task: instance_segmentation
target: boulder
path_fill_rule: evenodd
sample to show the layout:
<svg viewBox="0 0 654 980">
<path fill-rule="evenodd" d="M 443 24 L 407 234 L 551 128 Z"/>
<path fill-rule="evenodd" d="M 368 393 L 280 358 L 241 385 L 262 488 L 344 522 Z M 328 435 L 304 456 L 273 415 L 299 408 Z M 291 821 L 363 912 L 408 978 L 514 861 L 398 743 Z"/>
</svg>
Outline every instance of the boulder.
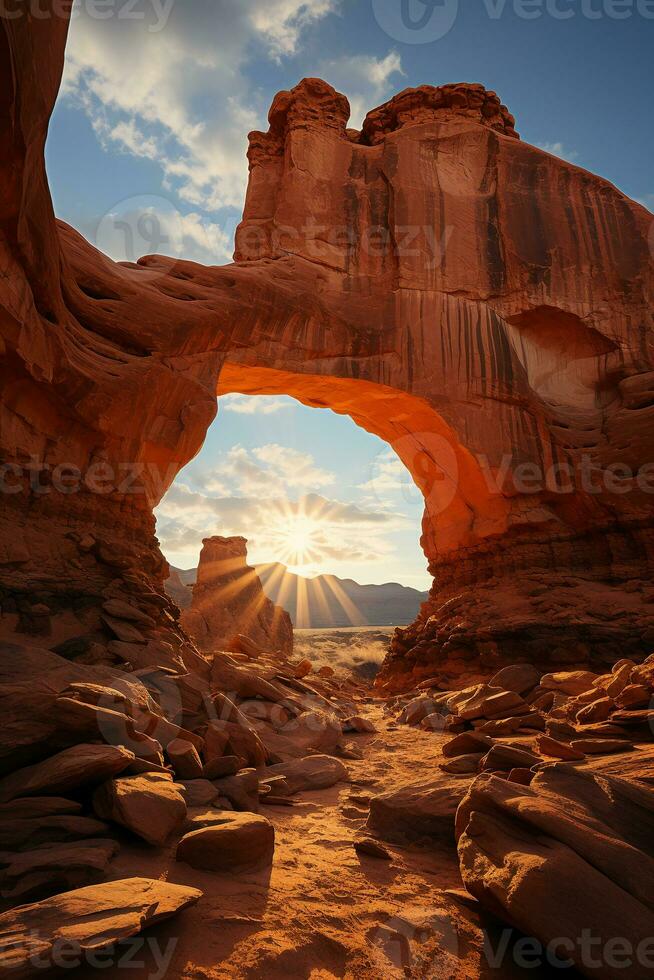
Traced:
<svg viewBox="0 0 654 980">
<path fill-rule="evenodd" d="M 628 780 L 590 773 L 563 762 L 541 766 L 528 787 L 488 775 L 479 776 L 457 812 L 458 849 L 462 878 L 467 889 L 491 913 L 545 946 L 565 940 L 565 953 L 583 975 L 611 980 L 617 976 L 612 961 L 601 956 L 619 936 L 621 947 L 631 945 L 632 958 L 628 977 L 643 980 L 651 975 L 651 967 L 634 955 L 645 937 L 651 937 L 654 918 L 654 848 L 651 831 L 654 814 L 654 792 Z M 592 956 L 582 939 L 590 933 L 594 942 Z"/>
<path fill-rule="evenodd" d="M 309 675 L 313 669 L 313 665 L 311 661 L 307 659 L 303 659 L 294 667 L 293 672 L 296 679 L 301 679 Z"/>
<path fill-rule="evenodd" d="M 630 709 L 647 707 L 653 701 L 653 694 L 650 688 L 642 684 L 629 684 L 623 688 L 621 692 L 616 698 L 616 703 L 619 709 Z"/>
<path fill-rule="evenodd" d="M 577 722 L 580 724 L 588 724 L 606 721 L 610 716 L 616 705 L 612 698 L 606 697 L 602 697 L 583 707 L 576 715 Z"/>
<path fill-rule="evenodd" d="M 214 785 L 218 791 L 219 796 L 227 799 L 236 811 L 258 813 L 259 809 L 259 775 L 255 769 L 246 769 L 232 776 L 223 778 L 215 781 Z"/>
<path fill-rule="evenodd" d="M 592 739 L 590 738 L 572 739 L 571 745 L 574 750 L 587 755 L 600 754 L 609 754 L 633 750 L 633 745 L 629 742 L 622 739 L 600 738 Z"/>
<path fill-rule="evenodd" d="M 156 621 L 149 615 L 126 601 L 119 599 L 109 599 L 103 603 L 102 607 L 104 611 L 108 616 L 140 624 L 147 627 L 156 628 Z"/>
<path fill-rule="evenodd" d="M 0 780 L 0 803 L 22 797 L 64 793 L 77 790 L 100 783 L 123 771 L 135 758 L 134 754 L 121 746 L 86 744 L 79 744 L 63 751 L 38 764 L 22 769 Z"/>
<path fill-rule="evenodd" d="M 399 722 L 404 724 L 413 725 L 417 725 L 426 717 L 434 713 L 440 714 L 445 712 L 438 709 L 442 707 L 433 697 L 426 695 L 422 695 L 413 699 L 406 704 L 399 716 Z"/>
<path fill-rule="evenodd" d="M 203 765 L 195 746 L 182 738 L 171 741 L 168 745 L 166 751 L 176 776 L 181 779 L 190 780 L 203 777 Z"/>
<path fill-rule="evenodd" d="M 105 836 L 109 829 L 105 823 L 88 817 L 67 813 L 40 814 L 28 811 L 12 816 L 10 811 L 0 812 L 0 850 L 28 850 L 40 845 L 58 842 L 73 841 L 85 838 L 99 838 Z"/>
<path fill-rule="evenodd" d="M 158 741 L 136 730 L 133 720 L 124 713 L 107 708 L 89 704 L 72 698 L 60 697 L 55 703 L 55 710 L 58 714 L 60 730 L 77 734 L 86 739 L 100 739 L 110 745 L 123 745 L 130 748 L 137 757 L 160 764 L 163 764 L 162 746 Z"/>
<path fill-rule="evenodd" d="M 280 729 L 281 735 L 290 739 L 298 749 L 305 753 L 312 751 L 328 754 L 336 748 L 343 734 L 341 724 L 335 715 L 317 709 L 303 712 Z"/>
<path fill-rule="evenodd" d="M 383 860 L 392 860 L 392 855 L 385 846 L 373 838 L 369 837 L 357 837 L 353 845 L 355 850 L 358 854 Z"/>
<path fill-rule="evenodd" d="M 222 720 L 215 720 L 210 722 L 205 733 L 204 763 L 208 764 L 225 755 L 236 756 L 243 760 L 244 765 L 258 767 L 266 764 L 267 758 L 267 753 L 264 745 L 259 735 L 249 724 Z"/>
<path fill-rule="evenodd" d="M 189 832 L 179 842 L 176 854 L 177 860 L 184 862 L 199 870 L 217 872 L 238 872 L 263 868 L 271 865 L 274 856 L 275 836 L 273 825 L 264 817 L 248 813 L 223 813 L 211 824 Z"/>
<path fill-rule="evenodd" d="M 341 761 L 333 757 L 322 755 L 316 755 L 268 767 L 262 775 L 282 775 L 286 778 L 287 787 L 284 791 L 284 795 L 293 795 L 298 792 L 325 789 L 349 778 L 347 769 Z"/>
<path fill-rule="evenodd" d="M 595 681 L 599 675 L 589 671 L 580 670 L 578 671 L 566 671 L 547 674 L 542 677 L 540 683 L 543 688 L 568 695 L 575 696 L 582 694 L 592 689 Z"/>
<path fill-rule="evenodd" d="M 570 744 L 556 740 L 546 735 L 536 737 L 535 744 L 539 754 L 567 761 L 574 761 L 583 760 L 585 757 L 584 753 L 576 749 Z"/>
<path fill-rule="evenodd" d="M 459 804 L 466 793 L 469 784 L 468 780 L 438 773 L 433 776 L 405 784 L 372 798 L 370 805 L 370 811 L 366 826 L 370 830 L 389 840 L 401 839 L 405 837 L 430 836 L 448 842 L 453 841 L 455 815 Z"/>
<path fill-rule="evenodd" d="M 489 736 L 493 739 L 511 735 L 517 732 L 521 726 L 522 720 L 518 717 L 497 720 L 483 721 L 476 728 L 477 733 Z"/>
<path fill-rule="evenodd" d="M 515 768 L 528 768 L 541 761 L 538 756 L 528 750 L 498 743 L 496 743 L 480 761 L 480 771 L 509 771 Z"/>
<path fill-rule="evenodd" d="M 372 721 L 360 715 L 354 715 L 347 718 L 343 723 L 343 731 L 348 732 L 367 733 L 376 733 L 377 731 L 376 727 Z"/>
<path fill-rule="evenodd" d="M 220 794 L 218 788 L 209 779 L 203 778 L 181 782 L 181 792 L 184 798 L 187 808 L 208 806 L 216 800 Z"/>
<path fill-rule="evenodd" d="M 41 897 L 95 883 L 101 880 L 107 870 L 111 860 L 120 848 L 116 841 L 104 839 L 87 839 L 89 840 L 43 844 L 31 850 L 13 854 L 5 852 L 0 854 L 0 895 L 15 902 L 37 897 Z"/>
<path fill-rule="evenodd" d="M 198 901 L 203 894 L 199 890 L 158 880 L 131 878 L 91 886 L 67 892 L 34 904 L 20 906 L 0 915 L 0 974 L 17 980 L 40 975 L 58 963 L 63 941 L 78 955 L 78 961 L 83 964 L 85 954 L 115 947 L 116 967 L 124 952 L 117 944 L 174 915 Z"/>
<path fill-rule="evenodd" d="M 70 661 L 48 650 L 0 642 L 0 712 L 2 719 L 0 730 L 0 776 L 40 760 L 70 744 L 59 731 L 60 716 L 54 709 L 56 699 L 74 683 L 84 683 L 108 688 L 128 697 L 131 702 L 145 707 L 150 701 L 147 690 L 136 678 L 114 668 L 85 665 Z"/>
<path fill-rule="evenodd" d="M 478 753 L 485 754 L 495 743 L 494 739 L 478 732 L 463 732 L 444 744 L 441 748 L 442 755 L 447 758 L 473 753 Z"/>
<path fill-rule="evenodd" d="M 202 771 L 202 777 L 206 780 L 211 780 L 233 775 L 243 768 L 242 761 L 238 756 L 223 756 L 212 759 L 214 760 L 205 764 Z"/>
<path fill-rule="evenodd" d="M 475 774 L 478 772 L 480 763 L 484 757 L 484 753 L 472 753 L 457 756 L 444 763 L 439 764 L 439 768 L 444 772 L 457 775 L 462 774 Z"/>
<path fill-rule="evenodd" d="M 420 722 L 420 726 L 424 731 L 439 732 L 450 730 L 447 723 L 457 716 L 446 716 L 439 712 L 434 712 L 422 718 Z"/>
<path fill-rule="evenodd" d="M 103 819 L 110 820 L 124 827 L 154 846 L 163 846 L 174 833 L 181 830 L 186 819 L 187 807 L 179 785 L 168 778 L 155 774 L 146 774 L 139 776 L 123 777 L 106 782 L 95 791 L 93 798 L 94 811 Z"/>
<path fill-rule="evenodd" d="M 495 687 L 521 695 L 531 691 L 540 684 L 541 672 L 533 665 L 527 663 L 507 666 L 494 675 L 489 682 L 490 686 Z"/>
</svg>

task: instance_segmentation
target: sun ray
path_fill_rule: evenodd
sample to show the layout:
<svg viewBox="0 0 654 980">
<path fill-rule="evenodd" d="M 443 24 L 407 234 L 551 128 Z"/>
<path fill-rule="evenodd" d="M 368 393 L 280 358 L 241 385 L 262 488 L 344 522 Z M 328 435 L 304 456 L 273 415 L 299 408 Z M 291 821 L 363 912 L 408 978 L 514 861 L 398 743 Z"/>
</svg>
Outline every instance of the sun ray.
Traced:
<svg viewBox="0 0 654 980">
<path fill-rule="evenodd" d="M 366 625 L 366 619 L 336 580 L 331 576 L 325 576 L 323 580 L 328 588 L 332 591 L 348 618 L 352 626 L 361 626 Z"/>
</svg>

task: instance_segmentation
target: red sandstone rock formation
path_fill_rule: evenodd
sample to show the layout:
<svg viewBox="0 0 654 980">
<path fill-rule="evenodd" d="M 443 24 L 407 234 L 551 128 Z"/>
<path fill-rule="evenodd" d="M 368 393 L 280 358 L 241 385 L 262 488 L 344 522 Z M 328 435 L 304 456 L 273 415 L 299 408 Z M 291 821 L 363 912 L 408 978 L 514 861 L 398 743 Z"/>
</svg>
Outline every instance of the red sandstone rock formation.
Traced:
<svg viewBox="0 0 654 980">
<path fill-rule="evenodd" d="M 159 607 L 165 568 L 154 535 L 152 510 L 183 465 L 196 453 L 214 416 L 216 392 L 288 393 L 310 405 L 329 406 L 391 443 L 426 496 L 422 543 L 436 584 L 417 625 L 398 636 L 384 676 L 394 684 L 441 672 L 446 683 L 521 656 L 547 666 L 649 652 L 654 639 L 652 496 L 645 482 L 613 475 L 616 464 L 634 473 L 652 458 L 654 409 L 652 216 L 602 179 L 518 140 L 509 111 L 479 85 L 408 90 L 368 115 L 361 133 L 347 129 L 348 102 L 323 81 L 310 79 L 274 99 L 269 132 L 251 134 L 249 191 L 234 264 L 218 269 L 149 255 L 136 264 L 114 264 L 53 216 L 42 157 L 46 129 L 62 71 L 65 31 L 29 15 L 0 23 L 2 160 L 0 164 L 0 452 L 11 468 L 0 518 L 0 579 L 6 632 L 38 630 L 53 644 L 80 642 L 90 657 L 114 635 L 126 660 L 145 644 L 142 661 L 160 657 L 163 642 L 174 656 L 185 656 L 185 637 Z M 49 488 L 61 463 L 77 467 L 84 476 L 79 494 L 36 491 L 26 466 L 46 465 L 38 480 Z M 137 623 L 137 644 L 115 616 L 101 616 L 103 603 L 116 594 L 136 604 L 155 624 Z"/>
<path fill-rule="evenodd" d="M 267 598 L 256 570 L 247 565 L 246 539 L 239 537 L 224 537 L 214 536 L 203 541 L 191 608 L 182 613 L 181 623 L 202 651 L 208 652 L 230 648 L 230 642 L 237 634 L 245 635 L 263 649 L 291 655 L 293 647 L 293 625 L 287 612 Z"/>
</svg>

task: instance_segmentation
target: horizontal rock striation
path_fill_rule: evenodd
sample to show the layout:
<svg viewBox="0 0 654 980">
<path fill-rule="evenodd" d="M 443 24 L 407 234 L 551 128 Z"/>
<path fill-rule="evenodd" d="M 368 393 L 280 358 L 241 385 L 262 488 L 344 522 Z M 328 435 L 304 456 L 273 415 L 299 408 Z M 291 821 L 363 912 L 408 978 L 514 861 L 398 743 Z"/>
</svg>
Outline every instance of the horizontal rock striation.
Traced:
<svg viewBox="0 0 654 980">
<path fill-rule="evenodd" d="M 183 465 L 197 453 L 216 411 L 215 392 L 288 393 L 309 405 L 329 407 L 389 441 L 425 495 L 422 544 L 436 584 L 417 624 L 397 637 L 381 681 L 394 689 L 442 671 L 445 684 L 523 658 L 551 668 L 650 652 L 654 639 L 653 546 L 650 463 L 654 412 L 652 216 L 604 180 L 517 139 L 513 119 L 493 94 L 474 84 L 408 90 L 369 114 L 360 133 L 347 129 L 348 102 L 325 83 L 312 78 L 275 98 L 268 133 L 251 134 L 249 189 L 233 265 L 207 268 L 157 255 L 116 265 L 53 216 L 43 161 L 45 135 L 62 70 L 65 31 L 29 16 L 0 24 L 3 72 L 0 116 L 6 153 L 0 166 L 0 446 L 4 495 L 0 519 L 0 638 L 25 640 L 25 633 L 68 656 L 143 665 L 167 662 L 202 669 L 162 587 L 167 570 L 155 540 L 152 510 Z M 116 598 L 149 618 L 122 619 L 103 607 Z"/>
</svg>

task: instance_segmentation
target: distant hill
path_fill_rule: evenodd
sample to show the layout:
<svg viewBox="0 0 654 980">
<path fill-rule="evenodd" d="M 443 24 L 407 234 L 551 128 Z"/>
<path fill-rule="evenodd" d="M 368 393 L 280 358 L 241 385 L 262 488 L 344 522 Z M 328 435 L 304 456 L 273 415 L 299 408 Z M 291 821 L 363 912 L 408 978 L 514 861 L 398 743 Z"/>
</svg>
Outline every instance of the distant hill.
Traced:
<svg viewBox="0 0 654 980">
<path fill-rule="evenodd" d="M 355 626 L 392 626 L 409 624 L 415 619 L 421 605 L 429 594 L 395 583 L 376 585 L 362 585 L 350 579 L 342 579 L 332 575 L 323 575 L 310 579 L 290 573 L 282 563 L 255 566 L 266 593 L 271 600 L 288 611 L 296 628 L 310 628 L 314 629 Z M 191 586 L 195 581 L 196 569 L 182 570 L 171 567 L 171 575 L 166 584 L 167 591 L 181 608 L 188 608 L 191 600 Z"/>
</svg>

